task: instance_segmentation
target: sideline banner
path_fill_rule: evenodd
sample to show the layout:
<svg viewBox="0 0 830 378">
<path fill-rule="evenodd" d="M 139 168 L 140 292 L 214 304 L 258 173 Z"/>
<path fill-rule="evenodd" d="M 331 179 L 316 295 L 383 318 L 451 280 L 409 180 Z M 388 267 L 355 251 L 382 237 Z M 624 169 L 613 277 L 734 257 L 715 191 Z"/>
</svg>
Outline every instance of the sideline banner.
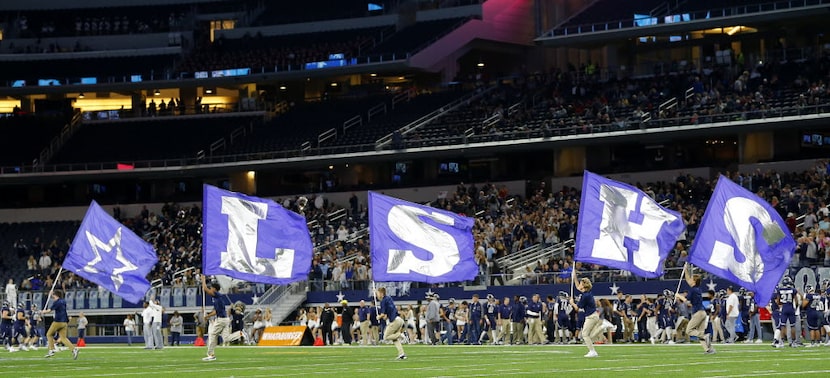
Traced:
<svg viewBox="0 0 830 378">
<path fill-rule="evenodd" d="M 313 345 L 313 338 L 307 326 L 272 326 L 266 328 L 263 333 L 257 346 L 290 346 Z"/>
</svg>

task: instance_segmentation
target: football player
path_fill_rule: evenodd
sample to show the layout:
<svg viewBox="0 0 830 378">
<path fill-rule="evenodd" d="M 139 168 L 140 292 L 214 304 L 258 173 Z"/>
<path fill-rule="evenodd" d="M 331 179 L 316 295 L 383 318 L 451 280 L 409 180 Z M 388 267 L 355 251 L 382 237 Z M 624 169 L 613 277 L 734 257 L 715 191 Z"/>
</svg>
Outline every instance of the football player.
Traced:
<svg viewBox="0 0 830 378">
<path fill-rule="evenodd" d="M 799 303 L 798 299 L 800 295 L 794 287 L 793 281 L 791 277 L 785 276 L 782 280 L 781 284 L 776 294 L 775 301 L 780 307 L 780 319 L 779 328 L 782 334 L 776 347 L 783 347 L 783 335 L 789 336 L 790 347 L 797 347 L 796 340 L 796 303 Z M 785 333 L 785 328 L 789 328 L 791 330 Z"/>
<path fill-rule="evenodd" d="M 26 319 L 25 311 L 23 303 L 18 303 L 17 308 L 15 312 L 13 324 L 12 344 L 9 350 L 11 352 L 15 352 L 21 350 L 28 351 L 26 344 L 28 337 L 27 333 L 25 329 Z M 21 339 L 24 341 L 21 343 Z"/>
<path fill-rule="evenodd" d="M 4 301 L 0 310 L 0 337 L 6 349 L 11 351 L 12 326 L 14 318 L 12 314 L 12 310 L 8 301 Z"/>
<path fill-rule="evenodd" d="M 814 287 L 811 285 L 806 285 L 804 290 L 806 294 L 802 303 L 802 308 L 806 309 L 807 326 L 810 334 L 810 343 L 807 347 L 816 347 L 820 345 L 822 322 L 824 307 L 823 299 L 820 294 L 816 294 Z"/>
<path fill-rule="evenodd" d="M 570 314 L 572 311 L 572 307 L 569 302 L 569 293 L 560 290 L 555 306 L 557 333 L 556 338 L 558 344 L 565 344 L 569 337 L 568 333 L 571 326 L 570 323 Z"/>
</svg>

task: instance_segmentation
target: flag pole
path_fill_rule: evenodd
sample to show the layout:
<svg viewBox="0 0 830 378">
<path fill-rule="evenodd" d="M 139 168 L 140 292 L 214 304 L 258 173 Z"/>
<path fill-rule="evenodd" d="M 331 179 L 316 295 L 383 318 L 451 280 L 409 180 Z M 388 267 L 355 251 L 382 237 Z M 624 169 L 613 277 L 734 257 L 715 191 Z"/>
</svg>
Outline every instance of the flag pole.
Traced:
<svg viewBox="0 0 830 378">
<path fill-rule="evenodd" d="M 574 293 L 574 289 L 576 276 L 575 263 L 574 264 L 572 267 L 571 281 L 570 290 L 570 297 L 573 298 Z"/>
<path fill-rule="evenodd" d="M 45 302 L 44 303 L 42 311 L 45 311 L 50 298 L 53 293 L 62 273 L 64 267 L 60 266 L 60 268 L 56 276 L 52 286 L 49 293 L 48 294 Z"/>
<path fill-rule="evenodd" d="M 678 283 L 677 288 L 674 293 L 676 294 L 679 293 L 680 288 L 685 277 L 686 271 L 689 265 L 688 261 L 686 261 L 683 267 L 681 274 L 681 276 Z"/>
<path fill-rule="evenodd" d="M 377 305 L 376 298 L 376 284 L 374 280 L 372 280 L 372 292 L 373 304 L 377 313 L 375 314 L 379 316 L 379 309 Z"/>
</svg>

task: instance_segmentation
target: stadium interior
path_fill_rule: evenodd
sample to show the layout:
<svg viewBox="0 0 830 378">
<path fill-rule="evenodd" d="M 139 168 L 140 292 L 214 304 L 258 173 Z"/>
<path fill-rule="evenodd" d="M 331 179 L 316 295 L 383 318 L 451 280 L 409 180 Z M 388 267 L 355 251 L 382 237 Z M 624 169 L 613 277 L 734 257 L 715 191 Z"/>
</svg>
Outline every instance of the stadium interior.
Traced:
<svg viewBox="0 0 830 378">
<path fill-rule="evenodd" d="M 719 172 L 771 202 L 784 218 L 795 218 L 793 233 L 815 236 L 821 225 L 804 226 L 807 214 L 826 214 L 830 171 L 830 34 L 827 29 L 828 1 L 709 0 L 316 0 L 301 2 L 250 0 L 120 0 L 73 2 L 32 0 L 0 3 L 0 280 L 13 279 L 26 301 L 42 302 L 89 204 L 93 199 L 157 248 L 159 262 L 149 277 L 168 307 L 193 314 L 202 304 L 195 278 L 201 265 L 201 201 L 203 184 L 274 199 L 294 211 L 301 196 L 310 200 L 304 211 L 315 246 L 314 267 L 308 281 L 282 286 L 230 282 L 224 286 L 249 309 L 272 307 L 275 323 L 294 322 L 298 309 L 337 302 L 339 293 L 352 302 L 367 298 L 369 278 L 358 273 L 369 266 L 367 190 L 373 190 L 475 217 L 481 272 L 475 282 L 400 287 L 400 304 L 419 304 L 427 290 L 458 296 L 469 295 L 462 287 L 503 296 L 540 292 L 539 285 L 568 285 L 569 278 L 560 274 L 573 266 L 606 286 L 634 279 L 620 272 L 573 262 L 573 243 L 583 170 L 587 170 L 637 185 L 692 224 L 700 218 Z M 121 319 L 139 309 L 70 274 L 62 276 L 60 285 L 73 294 L 72 311 L 85 310 L 99 342 L 122 342 Z M 676 279 L 696 227 L 690 226 L 684 245 L 669 257 L 666 278 Z M 830 247 L 822 257 L 798 259 L 792 271 L 830 267 Z M 655 294 L 667 286 L 657 279 L 627 288 Z M 185 331 L 193 340 L 193 319 L 187 318 Z"/>
</svg>

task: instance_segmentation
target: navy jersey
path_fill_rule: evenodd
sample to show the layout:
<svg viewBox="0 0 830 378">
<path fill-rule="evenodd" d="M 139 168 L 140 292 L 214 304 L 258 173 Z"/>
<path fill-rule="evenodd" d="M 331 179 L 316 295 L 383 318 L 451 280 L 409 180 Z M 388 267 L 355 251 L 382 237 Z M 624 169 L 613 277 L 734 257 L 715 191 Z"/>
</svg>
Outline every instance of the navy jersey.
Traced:
<svg viewBox="0 0 830 378">
<path fill-rule="evenodd" d="M 470 319 L 473 321 L 481 320 L 483 312 L 483 308 L 480 302 L 478 301 L 473 301 L 470 304 L 469 309 Z"/>
<path fill-rule="evenodd" d="M 596 312 L 596 303 L 593 294 L 589 291 L 582 293 L 578 303 L 577 302 L 577 307 L 585 312 L 585 316 L 590 316 Z"/>
<path fill-rule="evenodd" d="M 25 326 L 26 318 L 26 313 L 24 309 L 20 308 L 18 308 L 14 316 L 14 326 L 16 327 L 20 326 L 21 327 Z"/>
<path fill-rule="evenodd" d="M 797 296 L 798 291 L 794 288 L 779 288 L 777 295 L 781 308 L 781 313 L 795 313 L 794 302 Z"/>
<path fill-rule="evenodd" d="M 14 312 L 8 307 L 7 306 L 3 306 L 0 310 L 0 315 L 2 315 L 2 319 L 0 320 L 0 324 L 7 325 L 11 325 L 13 321 Z M 10 318 L 6 318 L 7 315 Z"/>
<path fill-rule="evenodd" d="M 60 298 L 52 303 L 51 309 L 54 313 L 54 322 L 58 322 L 69 323 L 69 318 L 66 309 L 66 301 L 62 298 Z"/>
<path fill-rule="evenodd" d="M 486 316 L 492 320 L 496 317 L 498 311 L 496 303 L 488 302 L 485 308 L 485 310 Z"/>
<path fill-rule="evenodd" d="M 512 305 L 501 304 L 503 305 L 499 305 L 499 310 L 498 308 L 499 315 L 501 319 L 506 319 L 508 320 L 512 318 Z"/>
<path fill-rule="evenodd" d="M 512 321 L 515 322 L 520 322 L 524 319 L 525 315 L 525 306 L 520 303 L 514 303 L 513 306 L 512 317 Z"/>
<path fill-rule="evenodd" d="M 526 308 L 526 311 L 527 317 L 532 318 L 540 318 L 542 311 L 542 307 L 543 307 L 541 302 L 529 302 Z M 530 314 L 533 313 L 535 314 Z"/>
<path fill-rule="evenodd" d="M 718 306 L 719 311 L 718 316 L 722 319 L 726 319 L 726 312 L 727 308 L 726 304 L 726 300 L 725 298 L 721 298 L 716 301 L 716 302 L 719 307 Z"/>
<path fill-rule="evenodd" d="M 701 291 L 699 287 L 695 286 L 690 289 L 688 299 L 691 304 L 692 308 L 692 312 L 693 314 L 699 311 L 704 310 L 703 303 L 703 299 Z"/>
<path fill-rule="evenodd" d="M 658 313 L 659 316 L 668 316 L 669 312 L 669 309 L 672 305 L 670 300 L 665 298 L 658 298 L 655 306 L 659 308 Z"/>
<path fill-rule="evenodd" d="M 226 310 L 226 304 L 222 296 L 216 291 L 212 295 L 208 294 L 212 297 L 213 303 L 213 307 L 215 311 L 218 318 L 227 318 L 228 316 Z"/>
<path fill-rule="evenodd" d="M 386 315 L 390 322 L 394 320 L 398 317 L 397 309 L 392 298 L 388 296 L 384 296 L 380 304 L 379 312 Z"/>
<path fill-rule="evenodd" d="M 807 294 L 806 299 L 808 302 L 807 312 L 808 316 L 812 313 L 820 313 L 824 311 L 825 307 L 824 298 L 817 294 Z"/>
</svg>

